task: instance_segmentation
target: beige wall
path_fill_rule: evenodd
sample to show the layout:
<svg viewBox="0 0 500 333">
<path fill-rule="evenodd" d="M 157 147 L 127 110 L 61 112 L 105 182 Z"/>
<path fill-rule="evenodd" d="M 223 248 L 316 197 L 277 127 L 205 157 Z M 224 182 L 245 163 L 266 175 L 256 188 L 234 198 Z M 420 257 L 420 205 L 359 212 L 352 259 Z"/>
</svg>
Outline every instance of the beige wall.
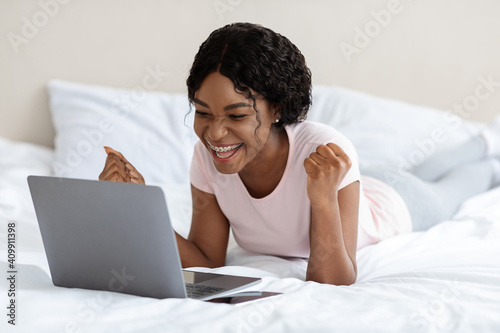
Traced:
<svg viewBox="0 0 500 333">
<path fill-rule="evenodd" d="M 51 146 L 54 133 L 51 123 L 45 86 L 48 79 L 55 78 L 131 89 L 141 83 L 148 67 L 157 67 L 169 74 L 159 85 L 159 90 L 170 92 L 183 92 L 187 72 L 199 45 L 212 30 L 232 21 L 249 21 L 263 24 L 289 37 L 303 52 L 313 73 L 313 83 L 337 85 L 387 97 L 449 110 L 462 108 L 462 115 L 470 120 L 489 121 L 500 111 L 500 0 L 372 0 L 368 1 L 336 0 L 307 1 L 303 0 L 193 0 L 189 1 L 157 0 L 55 0 L 21 1 L 0 0 L 0 136 Z"/>
</svg>

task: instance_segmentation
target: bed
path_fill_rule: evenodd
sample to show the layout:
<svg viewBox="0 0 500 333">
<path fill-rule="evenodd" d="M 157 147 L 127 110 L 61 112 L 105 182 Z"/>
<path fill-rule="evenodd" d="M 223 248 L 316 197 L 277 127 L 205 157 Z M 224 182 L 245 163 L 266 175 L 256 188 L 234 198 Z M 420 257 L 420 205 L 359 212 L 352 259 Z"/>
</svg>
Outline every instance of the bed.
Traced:
<svg viewBox="0 0 500 333">
<path fill-rule="evenodd" d="M 283 293 L 282 295 L 237 305 L 211 303 L 187 299 L 154 299 L 109 292 L 53 287 L 26 180 L 27 175 L 48 175 L 95 179 L 102 168 L 105 156 L 102 145 L 109 145 L 122 152 L 143 174 L 147 183 L 161 186 L 165 192 L 174 228 L 183 235 L 188 234 L 191 209 L 188 174 L 192 146 L 197 141 L 190 128 L 192 118 L 185 95 L 151 92 L 144 89 L 124 90 L 57 80 L 47 83 L 52 118 L 56 131 L 55 149 L 0 137 L 0 264 L 4 276 L 11 277 L 7 234 L 15 234 L 15 286 L 3 277 L 1 332 L 26 332 L 400 332 L 499 332 L 500 326 L 500 187 L 476 196 L 463 203 L 453 220 L 443 221 L 428 231 L 403 234 L 358 250 L 358 279 L 352 286 L 333 286 L 304 281 L 307 260 L 261 255 L 244 251 L 231 238 L 226 266 L 214 269 L 196 268 L 205 271 L 261 277 L 263 281 L 253 289 Z M 466 140 L 477 132 L 483 124 L 465 121 L 451 113 L 373 96 L 333 86 L 314 86 L 313 105 L 307 120 L 326 123 L 343 132 L 356 146 L 361 164 L 390 163 L 405 168 L 438 151 Z M 12 298 L 15 302 L 15 326 L 8 323 Z M 15 290 L 15 296 L 9 296 L 8 289 Z"/>
</svg>

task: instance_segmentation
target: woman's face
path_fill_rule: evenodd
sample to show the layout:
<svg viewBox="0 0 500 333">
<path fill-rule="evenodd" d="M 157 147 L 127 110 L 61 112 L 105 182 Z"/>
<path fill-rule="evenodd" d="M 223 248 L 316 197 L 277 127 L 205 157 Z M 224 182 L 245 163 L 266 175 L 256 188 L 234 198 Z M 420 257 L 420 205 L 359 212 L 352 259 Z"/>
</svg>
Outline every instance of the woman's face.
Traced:
<svg viewBox="0 0 500 333">
<path fill-rule="evenodd" d="M 253 107 L 253 101 L 242 94 L 236 92 L 232 81 L 218 72 L 213 72 L 207 76 L 195 94 L 194 102 L 196 110 L 194 124 L 194 130 L 211 155 L 215 166 L 219 172 L 226 174 L 237 173 L 252 165 L 263 161 L 267 152 L 273 151 L 272 144 L 277 141 L 272 138 L 276 135 L 276 131 L 271 131 L 271 127 L 278 115 L 264 99 L 256 97 L 256 108 L 259 112 L 260 125 L 257 119 L 257 114 Z"/>
</svg>

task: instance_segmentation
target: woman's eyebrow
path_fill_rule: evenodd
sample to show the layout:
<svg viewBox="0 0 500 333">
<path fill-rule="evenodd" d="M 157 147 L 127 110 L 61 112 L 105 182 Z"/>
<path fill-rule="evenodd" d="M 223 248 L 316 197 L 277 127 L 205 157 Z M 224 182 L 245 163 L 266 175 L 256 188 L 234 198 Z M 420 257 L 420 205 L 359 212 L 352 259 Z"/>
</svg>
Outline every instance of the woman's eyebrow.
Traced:
<svg viewBox="0 0 500 333">
<path fill-rule="evenodd" d="M 247 103 L 241 102 L 233 104 L 229 105 L 228 105 L 224 107 L 224 111 L 226 111 L 237 108 L 242 107 L 253 107 L 253 106 Z"/>
<path fill-rule="evenodd" d="M 197 104 L 199 104 L 204 107 L 209 108 L 208 104 L 207 104 L 204 102 L 203 102 L 196 98 L 193 98 L 193 102 Z"/>
<path fill-rule="evenodd" d="M 242 102 L 238 102 L 238 103 L 231 104 L 224 107 L 224 111 L 229 111 L 229 110 L 241 107 L 254 107 L 250 104 Z M 193 98 L 193 102 L 207 108 L 209 108 L 208 104 L 196 98 Z"/>
</svg>

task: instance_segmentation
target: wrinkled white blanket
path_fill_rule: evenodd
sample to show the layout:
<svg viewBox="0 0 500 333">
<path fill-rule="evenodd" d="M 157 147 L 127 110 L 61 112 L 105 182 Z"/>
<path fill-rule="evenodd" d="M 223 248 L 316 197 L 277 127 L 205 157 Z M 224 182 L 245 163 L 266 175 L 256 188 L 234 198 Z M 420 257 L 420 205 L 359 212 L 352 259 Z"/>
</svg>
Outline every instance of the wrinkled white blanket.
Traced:
<svg viewBox="0 0 500 333">
<path fill-rule="evenodd" d="M 30 174 L 49 175 L 53 153 L 51 149 L 0 139 L 0 270 L 2 274 L 0 330 L 4 332 L 322 332 L 328 331 L 353 332 L 500 332 L 500 189 L 493 190 L 468 200 L 452 221 L 444 221 L 426 232 L 416 232 L 395 237 L 358 251 L 358 282 L 351 286 L 333 286 L 304 281 L 306 261 L 301 259 L 288 259 L 247 253 L 231 241 L 226 266 L 212 271 L 240 275 L 260 276 L 264 280 L 255 289 L 282 292 L 284 295 L 239 305 L 215 304 L 187 299 L 169 299 L 159 300 L 114 293 L 56 287 L 52 285 L 43 247 L 25 177 Z M 190 205 L 189 186 L 165 189 L 174 227 L 182 234 L 186 235 L 189 227 Z M 9 222 L 16 222 L 16 327 L 8 324 L 8 295 L 7 226 Z M 346 131 L 368 159 L 375 157 L 347 125 Z"/>
</svg>

